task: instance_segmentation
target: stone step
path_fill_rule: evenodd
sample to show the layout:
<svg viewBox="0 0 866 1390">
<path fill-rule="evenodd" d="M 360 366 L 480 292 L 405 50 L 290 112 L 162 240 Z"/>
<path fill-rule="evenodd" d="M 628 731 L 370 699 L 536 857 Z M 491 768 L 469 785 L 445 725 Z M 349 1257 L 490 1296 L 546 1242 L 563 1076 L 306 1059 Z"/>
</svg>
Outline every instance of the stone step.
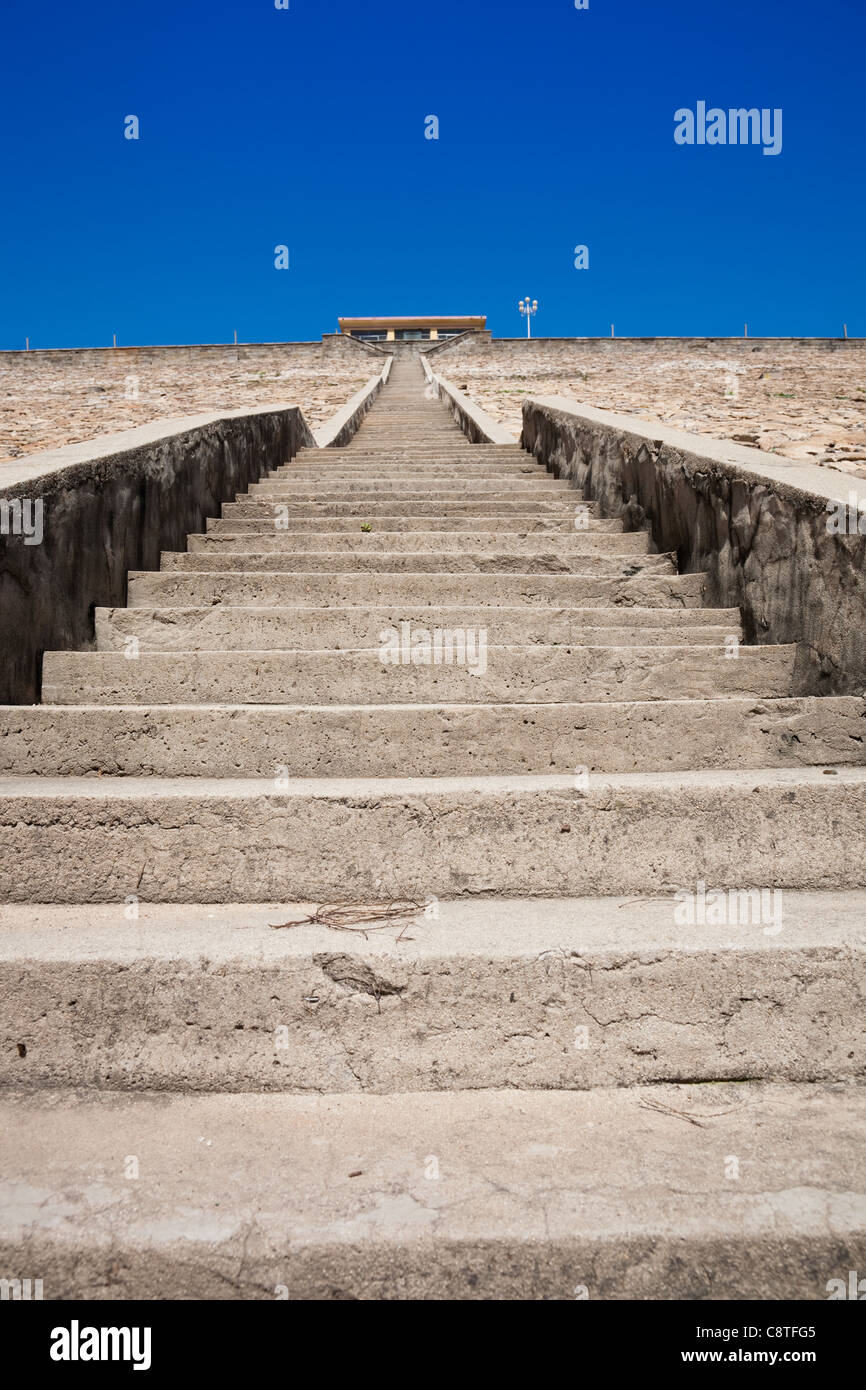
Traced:
<svg viewBox="0 0 866 1390">
<path fill-rule="evenodd" d="M 827 1299 L 828 1281 L 866 1265 L 866 1210 L 861 1159 L 866 1090 L 854 1084 L 746 1082 L 516 1093 L 514 1089 L 380 1095 L 133 1095 L 123 1092 L 6 1094 L 0 1102 L 0 1257 L 6 1270 L 44 1270 L 46 1298 L 167 1299 L 639 1299 Z"/>
<path fill-rule="evenodd" d="M 591 515 L 576 529 L 574 515 L 541 515 L 477 516 L 473 515 L 435 516 L 390 515 L 378 513 L 323 518 L 317 525 L 316 519 L 295 518 L 286 525 L 275 525 L 279 517 L 267 512 L 264 516 L 258 514 L 206 519 L 207 535 L 233 534 L 273 534 L 291 536 L 343 532 L 360 535 L 382 532 L 452 532 L 462 538 L 463 533 L 480 531 L 504 537 L 514 535 L 595 534 L 603 535 L 626 534 L 620 519 L 600 519 Z M 362 525 L 369 525 L 372 532 L 362 532 Z"/>
<path fill-rule="evenodd" d="M 368 548 L 342 551 L 300 551 L 282 550 L 258 553 L 253 550 L 212 554 L 206 551 L 161 553 L 162 572 L 189 573 L 227 572 L 250 573 L 352 573 L 369 572 L 418 574 L 425 573 L 528 573 L 571 574 L 627 577 L 641 573 L 676 574 L 675 556 L 660 554 L 608 554 L 583 549 L 574 553 L 551 553 L 550 548 L 532 553 L 525 550 L 513 550 L 506 544 L 501 544 L 498 550 L 400 550 L 393 552 Z"/>
<path fill-rule="evenodd" d="M 689 646 L 624 647 L 506 646 L 489 645 L 492 631 L 472 629 L 455 637 L 440 633 L 440 650 L 430 629 L 417 629 L 414 641 L 426 640 L 426 664 L 413 664 L 408 632 L 402 645 L 396 628 L 381 632 L 381 646 L 358 651 L 226 652 L 142 653 L 137 659 L 106 652 L 49 652 L 44 654 L 42 696 L 44 704 L 277 704 L 284 702 L 311 704 L 475 703 L 525 701 L 532 703 L 697 698 L 730 695 L 780 697 L 792 694 L 796 646 L 741 647 L 739 658 L 731 661 L 720 648 Z M 386 648 L 389 630 L 393 635 L 393 648 Z"/>
<path fill-rule="evenodd" d="M 313 463 L 370 457 L 375 458 L 391 455 L 408 456 L 422 460 L 432 457 L 440 458 L 471 459 L 478 462 L 520 461 L 534 463 L 534 455 L 515 444 L 472 444 L 457 429 L 448 431 L 433 442 L 427 443 L 417 440 L 405 445 L 398 427 L 391 425 L 387 439 L 375 445 L 364 441 L 369 438 L 365 432 L 357 435 L 346 447 L 322 449 L 309 446 L 300 447 L 294 458 Z"/>
<path fill-rule="evenodd" d="M 845 890 L 866 887 L 866 767 L 837 767 L 832 776 L 813 768 L 571 776 L 302 779 L 4 778 L 0 781 L 0 902 L 123 903 L 131 896 L 153 902 L 367 902 L 384 898 L 531 897 L 651 895 L 704 881 L 719 889 L 750 887 Z"/>
<path fill-rule="evenodd" d="M 233 608 L 221 605 L 198 608 L 166 608 L 96 609 L 95 618 L 97 650 L 125 651 L 129 636 L 139 637 L 142 650 L 294 650 L 363 648 L 375 645 L 382 630 L 408 620 L 414 627 L 470 628 L 478 624 L 477 606 L 406 606 Z M 495 617 L 497 633 L 505 645 L 538 644 L 615 645 L 722 645 L 729 636 L 741 636 L 740 618 L 737 609 L 669 608 L 530 608 L 497 607 Z"/>
<path fill-rule="evenodd" d="M 0 772 L 3 776 L 274 777 L 281 766 L 293 777 L 397 777 L 550 774 L 649 772 L 814 766 L 862 765 L 866 760 L 862 736 L 863 700 L 853 697 L 753 699 L 731 697 L 714 699 L 550 704 L 399 704 L 371 706 L 224 705 L 33 706 L 0 708 Z"/>
<path fill-rule="evenodd" d="M 399 515 L 423 517 L 551 516 L 561 520 L 570 519 L 573 527 L 576 504 L 570 501 L 541 499 L 533 492 L 531 496 L 522 497 L 518 500 L 502 500 L 497 496 L 474 501 L 440 499 L 408 498 L 402 493 L 391 496 L 378 495 L 368 501 L 325 500 L 298 501 L 278 500 L 261 501 L 246 500 L 223 504 L 221 515 L 225 519 L 249 516 L 261 519 L 287 517 L 321 518 L 346 516 L 368 520 L 370 515 Z M 589 516 L 598 516 L 596 503 L 580 503 Z"/>
<path fill-rule="evenodd" d="M 188 556 L 222 556 L 272 553 L 299 555 L 338 551 L 395 552 L 442 552 L 443 548 L 453 549 L 456 543 L 441 532 L 361 532 L 357 524 L 351 532 L 307 531 L 289 533 L 271 529 L 263 533 L 214 533 L 188 535 Z M 649 553 L 649 535 L 642 531 L 611 533 L 572 531 L 534 533 L 530 536 L 492 532 L 462 532 L 459 539 L 460 550 L 476 553 L 520 555 L 645 555 Z"/>
<path fill-rule="evenodd" d="M 560 479 L 541 467 L 535 470 L 522 466 L 508 465 L 501 468 L 458 466 L 448 469 L 401 464 L 389 467 L 376 466 L 369 469 L 360 467 L 301 469 L 285 468 L 264 474 L 254 488 L 268 484 L 275 488 L 296 488 L 304 485 L 308 491 L 348 487 L 368 489 L 375 487 L 453 487 L 461 490 L 477 486 L 486 491 L 496 487 L 550 490 L 548 484 L 554 484 L 554 490 L 571 493 L 580 492 L 566 479 Z"/>
<path fill-rule="evenodd" d="M 314 480 L 267 480 L 251 484 L 247 494 L 237 494 L 237 500 L 284 501 L 350 500 L 354 498 L 391 498 L 452 501 L 515 500 L 581 500 L 582 494 L 564 482 L 552 478 L 538 479 L 457 479 L 425 480 L 405 476 L 366 481 L 332 479 L 327 476 Z"/>
<path fill-rule="evenodd" d="M 706 591 L 706 576 L 699 574 L 597 578 L 566 574 L 373 574 L 237 574 L 229 572 L 186 574 L 132 571 L 127 582 L 129 607 L 197 607 L 220 603 L 236 607 L 261 606 L 308 606 L 417 604 L 475 606 L 479 608 L 556 606 L 561 607 L 644 607 L 702 608 Z"/>
<path fill-rule="evenodd" d="M 546 466 L 524 451 L 482 454 L 471 448 L 464 450 L 441 449 L 427 452 L 411 447 L 401 449 L 370 452 L 352 451 L 300 453 L 276 466 L 278 473 L 287 475 L 301 469 L 320 475 L 333 470 L 360 473 L 383 468 L 389 471 L 399 470 L 403 473 L 428 470 L 468 473 L 478 472 L 503 474 L 526 473 L 532 476 L 552 476 Z"/>
<path fill-rule="evenodd" d="M 433 484 L 454 483 L 459 485 L 477 483 L 486 487 L 497 483 L 530 487 L 554 483 L 564 489 L 572 487 L 571 480 L 558 477 L 543 465 L 528 460 L 524 463 L 478 464 L 451 464 L 404 461 L 390 463 L 386 461 L 340 465 L 323 463 L 313 467 L 295 462 L 280 466 L 264 474 L 260 481 L 277 485 L 294 484 L 306 482 L 318 487 L 332 480 L 363 486 L 396 481 L 400 483 L 429 480 Z"/>
<path fill-rule="evenodd" d="M 274 926 L 311 917 L 316 904 L 177 906 L 140 904 L 132 921 L 123 905 L 68 907 L 0 906 L 0 978 L 7 1043 L 0 1054 L 0 1088 L 85 1087 L 168 1091 L 329 1092 L 458 1091 L 502 1088 L 579 1090 L 695 1079 L 805 1081 L 861 1079 L 866 1065 L 862 983 L 866 961 L 866 893 L 747 892 L 709 899 L 721 923 L 706 924 L 707 896 L 695 889 L 691 926 L 685 919 L 687 900 L 572 899 L 427 903 L 408 917 L 360 933 L 307 924 L 276 931 Z"/>
<path fill-rule="evenodd" d="M 399 479 L 463 480 L 480 479 L 548 480 L 554 476 L 543 464 L 533 462 L 528 456 L 525 463 L 510 462 L 494 463 L 425 463 L 409 460 L 395 462 L 371 460 L 368 464 L 360 462 L 351 463 L 319 462 L 313 466 L 296 461 L 277 467 L 264 475 L 267 480 L 306 480 L 318 484 L 325 480 L 356 481 Z"/>
<path fill-rule="evenodd" d="M 374 452 L 405 449 L 421 452 L 438 450 L 469 452 L 491 451 L 497 449 L 519 455 L 525 453 L 517 443 L 497 445 L 471 445 L 459 429 L 444 422 L 440 425 L 434 418 L 422 414 L 414 418 L 401 418 L 393 414 L 378 420 L 369 415 L 362 436 L 358 436 L 340 449 L 332 448 L 328 451 L 341 456 L 361 452 Z"/>
</svg>

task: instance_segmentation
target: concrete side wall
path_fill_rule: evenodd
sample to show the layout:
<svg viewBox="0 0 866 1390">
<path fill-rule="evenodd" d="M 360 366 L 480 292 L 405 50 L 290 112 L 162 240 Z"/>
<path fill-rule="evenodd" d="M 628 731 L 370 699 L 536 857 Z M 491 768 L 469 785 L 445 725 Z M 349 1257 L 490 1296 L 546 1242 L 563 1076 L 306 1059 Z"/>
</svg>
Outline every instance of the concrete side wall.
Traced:
<svg viewBox="0 0 866 1390">
<path fill-rule="evenodd" d="M 388 356 L 380 373 L 370 378 L 363 388 L 352 397 L 341 411 L 337 412 L 327 424 L 314 432 L 315 440 L 319 448 L 343 447 L 351 441 L 379 393 L 389 379 L 393 358 Z"/>
<path fill-rule="evenodd" d="M 440 398 L 444 400 L 457 424 L 472 443 L 516 444 L 518 440 L 494 420 L 449 381 L 440 375 L 433 374 L 425 358 L 424 363 L 425 375 L 432 381 Z"/>
<path fill-rule="evenodd" d="M 760 643 L 799 642 L 798 682 L 802 690 L 818 693 L 862 693 L 866 683 L 866 536 L 834 533 L 828 529 L 828 506 L 855 493 L 866 512 L 866 485 L 814 466 L 770 459 L 760 451 L 585 407 L 559 397 L 524 402 L 522 444 L 559 476 L 570 478 L 588 499 L 600 501 L 604 516 L 622 516 L 628 530 L 647 528 L 659 551 L 676 551 L 681 572 L 708 572 L 710 604 L 741 607 L 747 641 Z"/>
<path fill-rule="evenodd" d="M 204 530 L 206 517 L 218 515 L 219 506 L 314 440 L 298 407 L 287 407 L 149 425 L 118 435 L 33 456 L 8 469 L 0 500 L 19 498 L 43 503 L 43 537 L 40 544 L 28 545 L 20 534 L 0 536 L 0 703 L 33 703 L 39 700 L 43 651 L 84 647 L 93 641 L 93 607 L 125 605 L 127 571 L 158 568 L 162 549 L 185 550 L 187 534 Z"/>
</svg>

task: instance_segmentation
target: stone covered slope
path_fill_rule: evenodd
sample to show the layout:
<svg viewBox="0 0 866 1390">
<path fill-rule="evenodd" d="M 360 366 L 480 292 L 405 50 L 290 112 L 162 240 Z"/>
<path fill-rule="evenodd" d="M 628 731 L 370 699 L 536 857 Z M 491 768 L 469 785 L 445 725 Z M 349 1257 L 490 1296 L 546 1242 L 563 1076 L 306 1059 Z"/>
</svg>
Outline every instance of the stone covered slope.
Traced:
<svg viewBox="0 0 866 1390">
<path fill-rule="evenodd" d="M 297 1296 L 604 1297 L 823 1296 L 825 1281 L 866 1257 L 866 1208 L 853 1139 L 863 1122 L 862 893 L 866 776 L 860 700 L 806 698 L 793 690 L 793 648 L 732 648 L 740 615 L 703 607 L 703 577 L 684 574 L 513 446 L 470 445 L 424 388 L 417 362 L 395 361 L 392 378 L 349 447 L 301 451 L 152 573 L 130 576 L 128 608 L 96 613 L 96 651 L 46 654 L 42 706 L 1 709 L 0 985 L 7 1000 L 3 1107 L 0 1253 L 5 1268 L 44 1270 L 47 1296 Z M 679 924 L 672 895 L 704 880 L 713 888 L 782 890 L 784 925 Z M 404 897 L 424 903 L 414 919 L 361 935 L 312 925 L 274 931 L 326 899 L 365 902 Z M 439 628 L 453 660 L 412 662 Z M 138 1156 L 139 1178 L 123 1177 L 127 1156 Z"/>
</svg>

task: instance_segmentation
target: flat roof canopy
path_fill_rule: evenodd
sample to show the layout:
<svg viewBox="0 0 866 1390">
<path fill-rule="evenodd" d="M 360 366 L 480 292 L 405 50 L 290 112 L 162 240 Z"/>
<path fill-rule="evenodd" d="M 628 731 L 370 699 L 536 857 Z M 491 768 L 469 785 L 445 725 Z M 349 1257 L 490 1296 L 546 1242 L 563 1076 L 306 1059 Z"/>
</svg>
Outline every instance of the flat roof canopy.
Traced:
<svg viewBox="0 0 866 1390">
<path fill-rule="evenodd" d="M 379 317 L 353 318 L 341 317 L 338 321 L 341 333 L 431 329 L 466 331 L 472 329 L 484 329 L 486 325 L 486 315 L 475 316 Z"/>
</svg>

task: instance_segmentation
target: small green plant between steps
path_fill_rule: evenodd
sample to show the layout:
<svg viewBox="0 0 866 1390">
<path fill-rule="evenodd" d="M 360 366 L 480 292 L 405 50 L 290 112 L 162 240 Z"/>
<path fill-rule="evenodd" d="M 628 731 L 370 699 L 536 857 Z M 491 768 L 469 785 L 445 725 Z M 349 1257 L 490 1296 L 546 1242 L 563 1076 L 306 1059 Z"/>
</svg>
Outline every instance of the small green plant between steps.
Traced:
<svg viewBox="0 0 866 1390">
<path fill-rule="evenodd" d="M 368 533 L 372 532 L 372 525 L 369 523 L 363 523 L 360 528 L 363 533 Z"/>
</svg>

